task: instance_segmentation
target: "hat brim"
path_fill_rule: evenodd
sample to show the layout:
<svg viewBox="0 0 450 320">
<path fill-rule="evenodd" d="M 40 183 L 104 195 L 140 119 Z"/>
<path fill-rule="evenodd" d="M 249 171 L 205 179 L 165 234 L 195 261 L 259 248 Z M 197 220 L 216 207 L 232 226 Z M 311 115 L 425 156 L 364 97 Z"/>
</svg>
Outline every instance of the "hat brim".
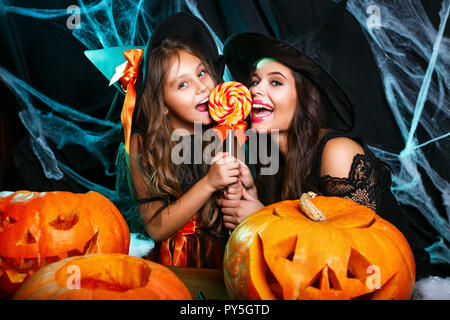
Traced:
<svg viewBox="0 0 450 320">
<path fill-rule="evenodd" d="M 197 17 L 186 13 L 176 13 L 161 21 L 154 31 L 144 51 L 144 57 L 142 63 L 143 66 L 147 66 L 148 56 L 152 50 L 160 45 L 164 39 L 171 37 L 188 40 L 192 42 L 196 43 L 203 56 L 211 60 L 219 77 L 222 77 L 225 66 L 225 60 L 223 56 L 219 55 L 217 45 L 211 33 L 206 25 Z M 146 79 L 146 68 L 140 68 L 143 72 L 143 79 Z"/>
<path fill-rule="evenodd" d="M 116 71 L 116 67 L 126 61 L 123 52 L 131 49 L 138 48 L 144 49 L 144 56 L 140 63 L 138 80 L 136 87 L 139 96 L 142 89 L 145 85 L 144 83 L 146 78 L 148 57 L 151 51 L 162 43 L 165 38 L 172 37 L 189 40 L 196 43 L 199 49 L 203 55 L 212 61 L 218 75 L 222 77 L 225 66 L 225 58 L 219 54 L 217 46 L 212 35 L 205 24 L 201 20 L 194 16 L 186 13 L 178 13 L 168 17 L 161 22 L 153 32 L 146 46 L 132 46 L 114 47 L 95 50 L 87 50 L 84 52 L 86 56 L 103 75 L 110 81 Z M 117 81 L 114 85 L 121 93 L 125 93 Z"/>
<path fill-rule="evenodd" d="M 260 34 L 254 33 L 241 33 L 230 36 L 226 41 L 223 49 L 226 59 L 228 68 L 235 80 L 244 83 L 248 83 L 252 71 L 256 63 L 262 58 L 267 57 L 272 58 L 299 72 L 315 84 L 321 92 L 326 98 L 323 102 L 325 109 L 325 121 L 324 125 L 328 128 L 343 131 L 349 131 L 353 128 L 354 122 L 354 111 L 350 101 L 345 92 L 335 79 L 314 60 L 298 49 L 281 40 Z"/>
<path fill-rule="evenodd" d="M 116 72 L 116 67 L 127 61 L 123 53 L 125 51 L 137 48 L 141 48 L 144 49 L 144 47 L 132 46 L 125 46 L 123 47 L 114 47 L 102 49 L 94 50 L 86 50 L 84 53 L 86 56 L 103 75 L 109 80 L 113 77 Z M 117 80 L 114 84 L 115 88 L 124 94 L 124 92 L 120 84 Z"/>
</svg>

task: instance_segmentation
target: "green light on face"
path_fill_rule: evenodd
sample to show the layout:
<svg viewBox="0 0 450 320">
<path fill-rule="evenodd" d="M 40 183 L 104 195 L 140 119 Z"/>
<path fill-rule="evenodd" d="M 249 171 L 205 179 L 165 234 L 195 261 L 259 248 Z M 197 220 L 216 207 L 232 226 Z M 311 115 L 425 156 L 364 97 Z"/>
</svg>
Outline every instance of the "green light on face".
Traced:
<svg viewBox="0 0 450 320">
<path fill-rule="evenodd" d="M 255 65 L 255 69 L 258 69 L 264 66 L 264 64 L 265 64 L 269 62 L 276 61 L 276 59 L 269 57 L 266 57 L 262 58 L 256 61 L 254 65 Z"/>
</svg>

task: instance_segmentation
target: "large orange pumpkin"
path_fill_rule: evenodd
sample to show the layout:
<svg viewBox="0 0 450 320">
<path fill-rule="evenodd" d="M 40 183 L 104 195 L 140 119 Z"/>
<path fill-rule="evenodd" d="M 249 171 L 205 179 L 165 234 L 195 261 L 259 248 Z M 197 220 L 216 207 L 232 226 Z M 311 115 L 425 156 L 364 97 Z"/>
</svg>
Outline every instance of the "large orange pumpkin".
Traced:
<svg viewBox="0 0 450 320">
<path fill-rule="evenodd" d="M 412 252 L 402 233 L 391 224 L 366 207 L 344 198 L 318 196 L 312 199 L 305 193 L 300 200 L 279 202 L 266 207 L 246 218 L 235 230 L 228 241 L 224 256 L 224 280 L 230 297 L 236 299 L 409 299 L 412 293 L 415 277 L 415 266 Z"/>
<path fill-rule="evenodd" d="M 22 282 L 42 267 L 48 264 L 67 257 L 101 252 L 108 253 L 128 253 L 130 237 L 127 225 L 121 214 L 111 201 L 97 192 L 89 192 L 85 194 L 76 194 L 68 192 L 35 192 L 22 191 L 13 193 L 0 192 L 0 298 L 7 299 L 19 288 Z"/>
<path fill-rule="evenodd" d="M 79 257 L 71 257 L 51 264 L 44 267 L 26 281 L 13 297 L 18 300 L 144 300 L 191 300 L 192 296 L 181 280 L 168 268 L 151 261 L 123 254 L 92 254 Z"/>
</svg>

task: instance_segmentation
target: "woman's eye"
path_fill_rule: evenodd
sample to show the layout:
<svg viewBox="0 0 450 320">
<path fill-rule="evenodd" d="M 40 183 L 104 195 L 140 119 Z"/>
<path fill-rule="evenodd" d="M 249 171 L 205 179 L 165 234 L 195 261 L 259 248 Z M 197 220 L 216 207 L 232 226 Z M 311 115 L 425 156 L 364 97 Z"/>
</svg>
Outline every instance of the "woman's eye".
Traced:
<svg viewBox="0 0 450 320">
<path fill-rule="evenodd" d="M 272 83 L 272 85 L 277 86 L 283 85 L 282 84 L 280 81 L 274 80 L 270 83 Z"/>
<path fill-rule="evenodd" d="M 202 77 L 207 74 L 206 73 L 205 71 L 201 71 L 200 73 L 199 71 L 198 77 Z"/>
<path fill-rule="evenodd" d="M 260 82 L 256 80 L 253 81 L 251 81 L 249 86 L 251 87 L 254 86 L 255 86 Z"/>
</svg>

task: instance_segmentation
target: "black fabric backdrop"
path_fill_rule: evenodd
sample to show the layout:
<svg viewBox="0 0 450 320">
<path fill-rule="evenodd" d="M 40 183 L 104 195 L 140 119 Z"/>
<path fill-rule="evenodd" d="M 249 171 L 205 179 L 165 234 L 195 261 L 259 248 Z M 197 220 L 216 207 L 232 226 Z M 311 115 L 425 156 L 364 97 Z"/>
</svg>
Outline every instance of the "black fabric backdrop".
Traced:
<svg viewBox="0 0 450 320">
<path fill-rule="evenodd" d="M 70 106 L 75 106 L 80 111 L 104 119 L 110 116 L 113 121 L 119 122 L 121 100 L 117 101 L 112 113 L 110 108 L 117 91 L 105 85 L 105 79 L 92 65 L 83 54 L 85 47 L 71 34 L 71 30 L 55 26 L 65 23 L 66 17 L 54 19 L 50 22 L 14 14 L 2 14 L 0 9 L 0 34 L 1 66 L 51 98 Z M 364 35 L 354 17 L 346 11 L 341 31 L 336 33 L 333 66 L 337 78 L 351 78 L 345 89 L 353 94 L 349 97 L 355 105 L 356 122 L 354 132 L 363 137 L 366 143 L 394 152 L 399 152 L 404 146 L 399 132 L 382 90 L 380 76 Z M 334 3 L 328 0 L 242 0 L 197 0 L 198 7 L 203 16 L 222 42 L 233 33 L 248 31 L 257 32 L 284 39 L 306 27 L 316 18 L 326 13 Z M 8 89 L 0 82 L 2 138 L 2 176 L 0 189 L 5 190 L 27 189 L 36 191 L 65 190 L 76 192 L 86 192 L 84 188 L 68 177 L 58 181 L 46 179 L 41 166 L 31 150 L 27 133 L 17 115 L 22 106 Z M 110 188 L 114 188 L 114 178 L 103 175 L 101 165 L 85 151 L 76 147 L 65 147 L 56 154 L 57 158 L 70 166 L 81 175 Z M 34 8 L 51 9 L 63 9 L 73 4 L 74 0 L 30 0 L 26 1 L 6 1 L 11 5 Z M 424 245 L 430 245 L 437 240 L 435 232 L 425 219 L 415 208 L 407 208 L 418 227 L 416 231 L 423 237 Z M 435 169 L 441 176 L 448 180 L 449 171 L 444 158 L 434 157 L 434 148 L 432 143 L 424 149 Z M 435 27 L 439 25 L 440 0 L 422 0 L 423 5 Z M 426 182 L 441 212 L 444 217 L 445 209 L 438 193 L 430 183 Z M 346 59 L 354 60 L 355 64 L 338 63 Z M 111 146 L 111 161 L 114 161 L 115 146 Z M 425 133 L 419 130 L 416 135 L 428 138 Z"/>
</svg>

